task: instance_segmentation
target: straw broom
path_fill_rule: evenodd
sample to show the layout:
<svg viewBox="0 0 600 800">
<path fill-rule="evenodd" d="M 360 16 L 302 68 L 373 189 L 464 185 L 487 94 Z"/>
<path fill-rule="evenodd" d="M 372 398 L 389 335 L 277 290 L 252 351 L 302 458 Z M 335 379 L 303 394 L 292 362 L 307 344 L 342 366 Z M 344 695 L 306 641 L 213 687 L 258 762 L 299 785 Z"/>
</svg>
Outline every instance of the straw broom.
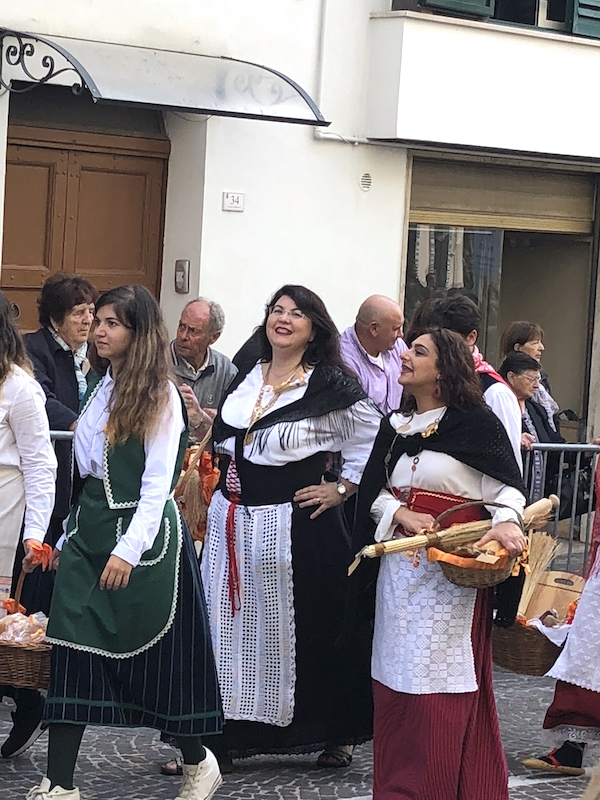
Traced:
<svg viewBox="0 0 600 800">
<path fill-rule="evenodd" d="M 195 450 L 191 456 L 187 467 L 180 477 L 174 493 L 176 499 L 193 538 L 201 523 L 205 522 L 207 513 L 207 507 L 204 501 L 201 482 L 197 467 L 210 438 L 210 430 L 203 440 L 195 446 Z"/>
<path fill-rule="evenodd" d="M 558 544 L 553 537 L 544 532 L 532 532 L 530 539 L 528 561 L 529 571 L 526 576 L 521 597 L 518 608 L 518 613 L 524 615 L 539 582 L 542 573 L 545 572 L 556 551 Z"/>
<path fill-rule="evenodd" d="M 429 531 L 417 535 L 370 545 L 363 548 L 349 569 L 349 575 L 356 568 L 361 557 L 373 558 L 394 553 L 410 552 L 423 547 L 432 547 L 451 552 L 462 546 L 472 544 L 480 539 L 492 526 L 491 520 L 482 520 L 465 523 L 457 524 L 445 530 Z M 525 529 L 532 529 L 545 522 L 559 502 L 559 498 L 551 494 L 549 498 L 543 498 L 525 509 L 523 517 Z M 484 552 L 492 554 L 497 553 L 501 548 L 500 543 L 491 541 L 487 544 Z"/>
</svg>

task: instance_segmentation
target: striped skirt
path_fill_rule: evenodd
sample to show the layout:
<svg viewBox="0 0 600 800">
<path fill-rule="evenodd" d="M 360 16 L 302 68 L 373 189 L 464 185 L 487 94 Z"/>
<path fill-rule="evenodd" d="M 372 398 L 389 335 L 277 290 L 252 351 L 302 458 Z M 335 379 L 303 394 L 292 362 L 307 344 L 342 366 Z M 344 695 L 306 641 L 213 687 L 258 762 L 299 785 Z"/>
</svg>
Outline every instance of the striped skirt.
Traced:
<svg viewBox="0 0 600 800">
<path fill-rule="evenodd" d="M 173 625 L 162 639 L 148 650 L 132 658 L 109 658 L 68 647 L 54 646 L 52 652 L 51 677 L 44 717 L 47 722 L 69 722 L 98 725 L 154 728 L 175 736 L 201 736 L 220 733 L 222 728 L 221 702 L 209 631 L 204 595 L 195 550 L 188 530 L 184 525 L 177 608 Z"/>
<path fill-rule="evenodd" d="M 508 800 L 508 770 L 502 746 L 494 697 L 491 652 L 492 590 L 480 590 L 477 595 L 471 637 L 478 688 L 476 692 L 415 695 L 397 692 L 378 682 L 373 682 L 374 707 L 374 777 L 373 800 Z"/>
</svg>

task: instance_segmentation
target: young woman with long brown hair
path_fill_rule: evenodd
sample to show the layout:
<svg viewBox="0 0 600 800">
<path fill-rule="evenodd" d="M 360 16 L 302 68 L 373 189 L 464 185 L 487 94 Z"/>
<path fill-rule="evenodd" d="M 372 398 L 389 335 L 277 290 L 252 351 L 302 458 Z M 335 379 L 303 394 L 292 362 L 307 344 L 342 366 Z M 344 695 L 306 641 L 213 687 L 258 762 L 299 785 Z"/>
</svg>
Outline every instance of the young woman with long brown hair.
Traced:
<svg viewBox="0 0 600 800">
<path fill-rule="evenodd" d="M 38 800 L 79 800 L 79 792 L 73 785 L 73 772 L 85 724 L 155 728 L 175 736 L 184 758 L 184 780 L 179 800 L 208 800 L 222 781 L 215 757 L 202 746 L 201 736 L 221 732 L 220 701 L 196 557 L 190 537 L 171 495 L 181 469 L 187 434 L 181 398 L 170 377 L 167 336 L 156 301 L 143 286 L 125 286 L 106 292 L 97 302 L 90 358 L 99 375 L 90 383 L 74 437 L 76 469 L 73 506 L 55 558 L 58 568 L 48 630 L 53 647 L 51 678 L 45 714 L 49 727 L 48 772 L 41 785 L 27 795 Z"/>
</svg>

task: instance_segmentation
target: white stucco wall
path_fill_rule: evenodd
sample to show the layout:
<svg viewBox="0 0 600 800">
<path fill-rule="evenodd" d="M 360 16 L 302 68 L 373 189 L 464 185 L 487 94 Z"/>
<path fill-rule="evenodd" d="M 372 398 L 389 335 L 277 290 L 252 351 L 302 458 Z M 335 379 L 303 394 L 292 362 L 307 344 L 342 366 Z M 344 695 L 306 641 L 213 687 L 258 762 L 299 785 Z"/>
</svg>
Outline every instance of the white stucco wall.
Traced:
<svg viewBox="0 0 600 800">
<path fill-rule="evenodd" d="M 401 289 L 406 178 L 406 152 L 384 148 L 342 146 L 326 142 L 314 142 L 310 131 L 267 123 L 257 126 L 248 121 L 214 119 L 209 122 L 206 169 L 205 206 L 200 290 L 223 304 L 229 321 L 220 344 L 224 352 L 234 352 L 261 318 L 267 297 L 284 282 L 304 283 L 322 295 L 339 327 L 344 327 L 352 322 L 358 305 L 369 293 L 380 292 L 398 299 Z M 242 214 L 221 211 L 222 191 L 245 192 L 245 210 Z M 361 191 L 359 177 L 367 171 L 373 180 L 370 192 Z"/>
</svg>

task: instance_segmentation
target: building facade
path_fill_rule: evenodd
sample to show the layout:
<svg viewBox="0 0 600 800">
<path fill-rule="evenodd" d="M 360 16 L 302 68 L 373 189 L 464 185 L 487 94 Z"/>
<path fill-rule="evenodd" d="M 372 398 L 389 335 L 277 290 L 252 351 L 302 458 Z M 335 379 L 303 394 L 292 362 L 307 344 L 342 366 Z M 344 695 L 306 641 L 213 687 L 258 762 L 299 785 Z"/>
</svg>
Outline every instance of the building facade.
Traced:
<svg viewBox="0 0 600 800">
<path fill-rule="evenodd" d="M 35 34 L 60 51 L 82 66 L 111 103 L 94 102 L 88 88 L 74 96 L 67 72 L 27 92 L 5 92 L 0 98 L 0 192 L 5 199 L 2 287 L 21 308 L 23 327 L 35 326 L 35 296 L 46 274 L 62 267 L 87 273 L 102 289 L 125 282 L 144 282 L 158 294 L 171 331 L 185 302 L 200 293 L 220 301 L 228 319 L 220 346 L 231 355 L 261 319 L 265 300 L 282 282 L 301 282 L 320 292 L 341 329 L 351 323 L 359 303 L 370 293 L 380 292 L 405 302 L 407 314 L 424 298 L 459 286 L 477 297 L 484 315 L 482 339 L 488 359 L 496 360 L 499 332 L 513 318 L 539 321 L 547 332 L 544 364 L 561 407 L 573 409 L 585 422 L 570 432 L 573 438 L 600 432 L 599 365 L 595 355 L 598 242 L 597 176 L 600 166 L 599 112 L 589 88 L 600 65 L 600 42 L 586 9 L 595 2 L 535 0 L 513 4 L 498 0 L 278 0 L 81 0 L 76 4 L 22 0 L 0 14 L 0 25 L 7 30 Z M 218 56 L 250 63 L 229 76 L 230 89 L 215 91 L 210 57 Z M 3 76 L 16 89 L 31 88 L 32 78 L 10 63 L 9 36 L 3 40 Z M 282 86 L 251 66 L 276 70 L 294 81 Z M 308 112 L 298 110 L 308 96 L 329 126 Z M 190 70 L 185 92 L 172 89 L 184 70 Z M 176 292 L 176 271 L 183 289 L 189 261 L 189 293 Z M 249 103 L 232 102 L 233 86 Z"/>
</svg>

